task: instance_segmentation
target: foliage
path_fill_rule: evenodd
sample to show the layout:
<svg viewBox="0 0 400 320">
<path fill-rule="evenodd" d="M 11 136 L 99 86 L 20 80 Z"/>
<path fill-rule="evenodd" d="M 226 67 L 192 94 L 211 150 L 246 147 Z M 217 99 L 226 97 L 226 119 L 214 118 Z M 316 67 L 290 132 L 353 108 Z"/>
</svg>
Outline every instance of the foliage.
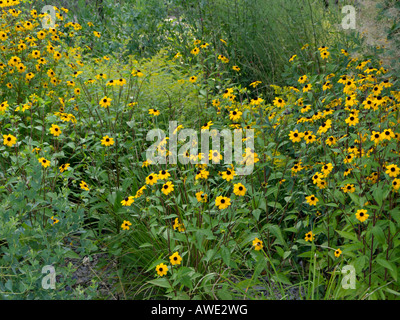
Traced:
<svg viewBox="0 0 400 320">
<path fill-rule="evenodd" d="M 317 45 L 317 41 L 291 47 L 290 56 L 280 50 L 282 85 L 270 85 L 273 99 L 266 98 L 265 84 L 255 72 L 250 81 L 243 53 L 235 38 L 211 31 L 200 38 L 198 29 L 187 23 L 172 29 L 166 47 L 141 58 L 131 54 L 128 38 L 118 49 L 105 47 L 107 32 L 93 25 L 74 22 L 70 10 L 57 8 L 58 27 L 45 29 L 36 10 L 20 10 L 20 1 L 9 1 L 0 18 L 1 63 L 0 92 L 0 130 L 3 136 L 0 151 L 0 220 L 1 294 L 4 299 L 99 298 L 95 284 L 85 289 L 75 288 L 71 275 L 75 267 L 66 264 L 65 258 L 81 258 L 103 251 L 117 263 L 116 270 L 109 277 L 115 294 L 124 299 L 257 299 L 289 298 L 289 289 L 296 288 L 303 299 L 395 299 L 399 294 L 399 155 L 400 149 L 399 116 L 400 92 L 398 81 L 374 56 L 358 57 L 357 37 L 343 44 Z M 243 133 L 242 158 L 225 164 L 227 144 L 219 151 L 208 141 L 192 140 L 185 129 L 234 133 Z M 60 276 L 54 292 L 41 287 L 41 267 L 52 264 Z M 170 160 L 175 137 L 178 145 L 179 163 L 156 163 L 149 161 L 148 148 L 155 145 L 158 156 Z M 355 290 L 341 287 L 343 276 L 339 271 L 346 265 L 354 265 L 357 280 Z M 148 135 L 155 128 L 167 133 L 155 142 Z M 255 167 L 250 175 L 238 175 L 241 167 Z M 254 147 L 247 135 L 254 129 Z M 170 121 L 177 121 L 178 128 L 170 130 Z M 208 146 L 211 152 L 198 153 L 203 146 Z M 214 161 L 201 163 L 202 158 Z"/>
</svg>

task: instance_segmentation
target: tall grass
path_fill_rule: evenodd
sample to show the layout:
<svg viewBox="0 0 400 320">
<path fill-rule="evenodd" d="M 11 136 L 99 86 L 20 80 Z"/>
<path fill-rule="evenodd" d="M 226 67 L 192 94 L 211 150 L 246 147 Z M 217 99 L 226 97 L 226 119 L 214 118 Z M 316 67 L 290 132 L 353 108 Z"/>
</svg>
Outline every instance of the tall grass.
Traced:
<svg viewBox="0 0 400 320">
<path fill-rule="evenodd" d="M 218 43 L 220 38 L 227 40 L 229 44 L 227 49 L 230 58 L 242 67 L 245 80 L 250 82 L 256 80 L 261 80 L 266 85 L 274 83 L 281 83 L 285 65 L 292 54 L 297 53 L 302 46 L 306 43 L 316 48 L 321 45 L 332 45 L 345 36 L 336 26 L 342 21 L 341 8 L 332 1 L 327 9 L 323 0 L 301 0 L 297 1 L 287 0 L 212 0 L 204 1 L 190 0 L 188 1 L 174 1 L 181 4 L 180 12 L 188 21 L 197 24 L 197 37 L 201 39 L 210 34 L 213 38 L 214 43 Z"/>
</svg>

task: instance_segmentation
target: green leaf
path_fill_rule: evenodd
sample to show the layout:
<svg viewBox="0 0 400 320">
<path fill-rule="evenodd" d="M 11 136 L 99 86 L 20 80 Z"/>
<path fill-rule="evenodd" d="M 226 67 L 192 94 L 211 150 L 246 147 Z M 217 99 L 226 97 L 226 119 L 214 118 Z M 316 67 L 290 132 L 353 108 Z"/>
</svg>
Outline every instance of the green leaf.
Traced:
<svg viewBox="0 0 400 320">
<path fill-rule="evenodd" d="M 385 236 L 383 230 L 377 225 L 373 227 L 372 230 L 373 235 L 375 236 L 380 244 L 385 244 L 386 242 Z"/>
<path fill-rule="evenodd" d="M 230 265 L 230 251 L 227 247 L 223 246 L 222 248 L 221 246 L 221 256 L 224 263 L 228 266 Z"/>
<path fill-rule="evenodd" d="M 260 213 L 261 215 L 261 211 L 260 209 L 256 209 L 252 211 L 253 216 L 255 217 L 256 221 L 259 221 Z"/>
<path fill-rule="evenodd" d="M 148 281 L 146 282 L 152 284 L 159 287 L 167 288 L 171 288 L 171 286 L 167 279 L 165 278 L 158 278 L 160 279 L 156 279 Z"/>
<path fill-rule="evenodd" d="M 344 238 L 352 240 L 358 242 L 358 241 L 357 237 L 355 233 L 352 233 L 344 231 L 335 230 L 338 234 Z"/>
</svg>

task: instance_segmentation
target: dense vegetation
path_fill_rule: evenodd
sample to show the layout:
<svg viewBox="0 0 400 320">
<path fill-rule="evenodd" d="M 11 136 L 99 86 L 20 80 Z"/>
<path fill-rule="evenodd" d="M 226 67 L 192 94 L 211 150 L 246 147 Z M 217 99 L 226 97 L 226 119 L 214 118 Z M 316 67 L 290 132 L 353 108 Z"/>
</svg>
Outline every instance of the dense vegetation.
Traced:
<svg viewBox="0 0 400 320">
<path fill-rule="evenodd" d="M 57 3 L 55 26 L 47 14 L 41 13 L 43 1 L 0 0 L 0 230 L 0 292 L 3 299 L 176 299 L 288 299 L 295 288 L 299 299 L 395 299 L 399 296 L 400 194 L 400 132 L 399 125 L 400 85 L 394 68 L 382 64 L 381 58 L 389 53 L 382 46 L 367 47 L 358 33 L 338 29 L 342 4 L 326 1 L 253 0 L 221 1 L 106 1 Z M 184 134 L 188 128 L 201 132 L 243 134 L 241 160 L 225 163 L 227 144 L 217 151 L 209 139 L 205 153 L 203 143 Z M 90 260 L 102 253 L 99 263 L 91 268 L 92 285 L 77 285 L 74 272 L 79 264 Z M 55 289 L 43 287 L 44 266 L 53 266 L 57 275 Z M 355 287 L 348 288 L 341 282 L 349 265 L 354 269 Z M 148 158 L 148 148 L 155 143 L 157 155 L 168 163 L 156 163 Z M 395 22 L 388 34 L 395 51 L 399 29 Z M 154 128 L 167 134 L 156 141 L 147 138 Z M 171 164 L 173 141 L 177 141 L 178 163 Z M 245 167 L 255 168 L 247 175 L 238 174 Z M 107 293 L 98 289 L 107 282 L 109 286 Z M 382 13 L 392 5 L 387 1 Z"/>
</svg>

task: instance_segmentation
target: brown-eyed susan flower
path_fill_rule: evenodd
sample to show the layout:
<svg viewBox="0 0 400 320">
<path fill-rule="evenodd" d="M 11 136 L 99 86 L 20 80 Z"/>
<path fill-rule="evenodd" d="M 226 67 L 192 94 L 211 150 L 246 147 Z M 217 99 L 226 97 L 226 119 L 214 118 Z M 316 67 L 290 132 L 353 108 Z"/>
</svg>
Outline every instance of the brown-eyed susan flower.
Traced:
<svg viewBox="0 0 400 320">
<path fill-rule="evenodd" d="M 155 182 L 156 184 L 158 180 L 158 176 L 156 174 L 152 173 L 146 177 L 146 184 L 151 185 L 155 184 Z"/>
<path fill-rule="evenodd" d="M 298 81 L 301 85 L 302 84 L 308 81 L 308 79 L 307 75 L 304 75 L 302 76 L 298 79 Z"/>
<path fill-rule="evenodd" d="M 114 139 L 109 137 L 108 135 L 107 135 L 103 137 L 101 141 L 101 145 L 107 146 L 105 147 L 112 146 L 114 143 Z"/>
<path fill-rule="evenodd" d="M 286 104 L 286 103 L 282 98 L 276 97 L 275 98 L 273 102 L 274 106 L 281 108 L 283 108 Z"/>
<path fill-rule="evenodd" d="M 382 139 L 381 133 L 376 131 L 372 131 L 371 138 L 370 136 L 371 141 L 372 141 L 376 144 L 378 144 Z"/>
<path fill-rule="evenodd" d="M 137 69 L 135 71 L 135 69 L 130 73 L 135 77 L 143 77 L 144 75 L 144 74 L 141 70 Z"/>
<path fill-rule="evenodd" d="M 255 81 L 251 83 L 248 85 L 254 88 L 263 82 L 259 81 Z"/>
<path fill-rule="evenodd" d="M 81 181 L 80 186 L 81 189 L 84 190 L 89 191 L 89 188 L 86 182 L 85 181 Z"/>
<path fill-rule="evenodd" d="M 173 228 L 175 231 L 177 228 L 179 232 L 184 232 L 185 230 L 184 224 L 182 223 L 180 223 L 179 218 L 175 218 Z"/>
<path fill-rule="evenodd" d="M 59 126 L 54 124 L 52 124 L 51 128 L 49 130 L 51 134 L 57 137 L 62 133 L 62 132 Z"/>
<path fill-rule="evenodd" d="M 198 55 L 200 51 L 201 50 L 197 47 L 196 47 L 192 49 L 190 53 L 194 55 Z"/>
<path fill-rule="evenodd" d="M 167 195 L 173 191 L 174 190 L 174 186 L 172 182 L 170 181 L 168 181 L 162 186 L 161 191 L 166 195 Z"/>
<path fill-rule="evenodd" d="M 351 168 L 347 168 L 344 172 L 343 174 L 345 177 L 351 173 L 352 169 Z"/>
<path fill-rule="evenodd" d="M 258 251 L 262 249 L 263 247 L 263 243 L 260 239 L 256 238 L 255 238 L 252 243 L 252 245 L 256 251 Z"/>
<path fill-rule="evenodd" d="M 340 257 L 341 253 L 342 255 L 342 252 L 339 247 L 338 249 L 336 249 L 334 253 L 335 257 L 338 257 L 336 258 Z"/>
<path fill-rule="evenodd" d="M 389 141 L 393 138 L 395 138 L 395 136 L 394 132 L 390 129 L 385 129 L 382 134 L 382 139 L 385 139 Z"/>
<path fill-rule="evenodd" d="M 211 121 L 206 122 L 208 123 L 202 124 L 204 125 L 200 128 L 203 130 L 209 130 L 210 128 L 213 124 L 213 122 Z"/>
<path fill-rule="evenodd" d="M 166 275 L 168 271 L 168 266 L 163 263 L 160 264 L 156 266 L 156 270 L 158 275 L 161 276 L 161 277 Z"/>
<path fill-rule="evenodd" d="M 15 143 L 16 145 L 17 138 L 14 136 L 10 134 L 6 135 L 3 135 L 3 144 L 7 146 L 12 147 Z"/>
<path fill-rule="evenodd" d="M 156 116 L 160 115 L 160 111 L 156 109 L 152 108 L 153 109 L 149 109 L 149 111 L 148 111 L 150 115 Z"/>
<path fill-rule="evenodd" d="M 49 167 L 51 163 L 49 163 L 51 162 L 43 157 L 42 157 L 38 159 L 39 163 L 41 163 L 41 165 L 45 168 Z"/>
<path fill-rule="evenodd" d="M 62 173 L 67 170 L 70 166 L 70 164 L 68 163 L 64 163 L 66 164 L 62 164 L 59 168 L 60 172 Z"/>
<path fill-rule="evenodd" d="M 289 62 L 293 62 L 294 60 L 297 56 L 298 55 L 293 55 L 289 58 Z"/>
<path fill-rule="evenodd" d="M 309 232 L 305 234 L 305 238 L 303 238 L 307 241 L 311 241 L 310 242 L 314 240 L 315 236 L 311 230 L 310 232 Z"/>
<path fill-rule="evenodd" d="M 298 172 L 302 170 L 304 168 L 300 165 L 302 164 L 297 164 L 299 163 L 295 164 L 293 164 L 295 165 L 291 168 L 292 174 L 293 175 Z"/>
<path fill-rule="evenodd" d="M 104 97 L 100 100 L 99 105 L 104 108 L 106 108 L 110 106 L 111 104 L 112 99 L 107 97 L 106 95 L 105 97 Z"/>
<path fill-rule="evenodd" d="M 234 191 L 233 191 L 235 195 L 240 196 L 244 196 L 246 192 L 246 189 L 244 185 L 240 183 L 236 183 L 238 184 L 234 184 Z"/>
<path fill-rule="evenodd" d="M 324 50 L 326 51 L 321 51 L 320 54 L 322 59 L 327 59 L 329 57 L 330 53 L 331 52 Z"/>
<path fill-rule="evenodd" d="M 8 101 L 3 101 L 0 105 L 0 112 L 2 112 L 6 111 L 6 110 L 9 106 Z"/>
<path fill-rule="evenodd" d="M 129 230 L 131 225 L 133 224 L 129 221 L 125 220 L 124 220 L 121 226 L 122 229 L 125 230 Z"/>
<path fill-rule="evenodd" d="M 209 160 L 213 162 L 214 163 L 220 163 L 220 160 L 224 159 L 223 158 L 223 156 L 221 155 L 219 151 L 215 150 L 210 150 L 209 153 Z"/>
<path fill-rule="evenodd" d="M 239 120 L 241 118 L 242 112 L 237 109 L 236 109 L 232 111 L 230 111 L 230 117 L 229 115 L 230 120 L 235 121 Z"/>
<path fill-rule="evenodd" d="M 393 189 L 397 191 L 398 190 L 400 189 L 400 179 L 398 178 L 397 178 L 392 181 L 392 185 Z"/>
<path fill-rule="evenodd" d="M 302 132 L 298 132 L 297 130 L 293 131 L 290 131 L 289 135 L 289 139 L 292 140 L 293 143 L 298 142 L 300 142 L 304 135 Z"/>
<path fill-rule="evenodd" d="M 121 202 L 122 206 L 131 206 L 132 204 L 133 202 L 134 204 L 134 197 L 132 196 L 127 196 L 129 197 L 125 197 Z"/>
<path fill-rule="evenodd" d="M 307 197 L 306 198 L 307 203 L 311 206 L 315 206 L 319 200 L 318 199 L 315 195 L 311 195 Z"/>
<path fill-rule="evenodd" d="M 304 140 L 306 141 L 306 144 L 312 143 L 316 141 L 316 135 L 310 134 L 306 136 L 304 136 Z"/>
<path fill-rule="evenodd" d="M 332 163 L 327 163 L 323 165 L 321 169 L 322 173 L 323 173 L 324 177 L 328 176 L 331 171 L 333 170 L 333 166 Z"/>
<path fill-rule="evenodd" d="M 345 118 L 345 122 L 350 126 L 354 126 L 359 123 L 359 118 L 357 116 L 351 115 L 346 119 Z"/>
<path fill-rule="evenodd" d="M 394 164 L 389 164 L 391 165 L 386 166 L 386 170 L 385 173 L 389 175 L 391 177 L 395 178 L 400 174 L 400 170 L 398 166 Z"/>
<path fill-rule="evenodd" d="M 330 129 L 332 124 L 332 120 L 328 119 L 329 120 L 324 121 L 319 128 L 317 133 L 320 134 L 325 133 Z"/>
<path fill-rule="evenodd" d="M 189 79 L 189 80 L 191 83 L 195 83 L 197 81 L 197 77 L 195 76 L 191 76 Z"/>
<path fill-rule="evenodd" d="M 59 220 L 53 216 L 50 218 L 53 222 L 53 225 L 59 222 Z"/>
<path fill-rule="evenodd" d="M 201 169 L 196 172 L 195 180 L 202 179 L 208 179 L 209 173 L 210 172 L 204 169 Z"/>
<path fill-rule="evenodd" d="M 228 181 L 228 182 L 232 180 L 236 174 L 234 170 L 232 169 L 227 169 L 226 171 L 222 172 L 222 178 L 227 181 Z"/>
<path fill-rule="evenodd" d="M 354 158 L 354 154 L 350 154 L 346 156 L 343 161 L 345 164 L 351 163 L 352 162 Z"/>
<path fill-rule="evenodd" d="M 365 209 L 359 209 L 361 210 L 357 210 L 356 214 L 355 214 L 357 219 L 361 222 L 363 222 L 368 219 L 369 215 L 367 214 L 367 210 Z"/>
<path fill-rule="evenodd" d="M 327 89 L 331 89 L 333 86 L 331 82 L 329 81 L 327 81 L 323 83 L 323 91 L 326 91 Z"/>
<path fill-rule="evenodd" d="M 239 67 L 235 65 L 232 67 L 233 70 L 239 72 L 240 71 L 240 67 Z"/>
<path fill-rule="evenodd" d="M 215 204 L 220 210 L 228 208 L 231 204 L 231 199 L 227 197 L 222 196 L 218 196 L 215 201 Z"/>
<path fill-rule="evenodd" d="M 208 195 L 202 191 L 200 191 L 196 193 L 196 198 L 198 202 L 203 202 L 203 203 L 207 202 L 207 199 Z"/>
<path fill-rule="evenodd" d="M 182 260 L 182 258 L 179 254 L 178 252 L 175 252 L 169 257 L 171 265 L 180 265 Z"/>
<path fill-rule="evenodd" d="M 351 193 L 355 192 L 355 189 L 354 184 L 346 184 L 345 186 L 341 188 L 344 193 Z"/>
<path fill-rule="evenodd" d="M 169 172 L 167 171 L 169 170 L 161 170 L 160 172 L 159 170 L 158 179 L 163 180 L 169 178 L 171 176 Z"/>
<path fill-rule="evenodd" d="M 308 83 L 310 84 L 306 84 L 303 88 L 302 90 L 303 92 L 307 92 L 311 91 L 312 87 L 312 84 Z"/>
<path fill-rule="evenodd" d="M 145 167 L 149 166 L 151 163 L 151 161 L 149 160 L 145 160 L 144 162 L 143 160 L 142 167 L 142 168 Z"/>
</svg>

